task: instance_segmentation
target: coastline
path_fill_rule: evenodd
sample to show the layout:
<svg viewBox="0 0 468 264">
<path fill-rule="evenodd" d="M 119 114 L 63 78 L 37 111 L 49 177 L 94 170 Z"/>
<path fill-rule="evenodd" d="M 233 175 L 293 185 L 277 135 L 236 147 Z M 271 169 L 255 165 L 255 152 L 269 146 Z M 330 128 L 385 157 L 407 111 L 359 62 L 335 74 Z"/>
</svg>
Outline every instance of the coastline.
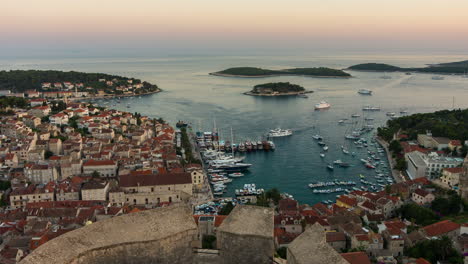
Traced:
<svg viewBox="0 0 468 264">
<path fill-rule="evenodd" d="M 72 101 L 86 100 L 103 99 L 111 99 L 124 97 L 128 97 L 145 96 L 155 94 L 162 92 L 162 90 L 158 88 L 156 91 L 149 92 L 140 94 L 122 95 L 106 95 L 102 96 L 84 97 L 67 97 L 67 100 Z"/>
<path fill-rule="evenodd" d="M 386 153 L 387 161 L 388 159 L 389 168 L 396 183 L 405 182 L 406 180 L 406 178 L 402 175 L 400 171 L 394 169 L 395 163 L 394 159 L 393 159 L 391 154 L 388 148 L 388 143 L 384 140 L 378 137 L 376 137 L 376 141 L 383 147 Z"/>
<path fill-rule="evenodd" d="M 245 92 L 242 94 L 246 95 L 255 96 L 266 97 L 270 97 L 287 96 L 296 96 L 302 94 L 312 93 L 315 91 L 311 91 L 293 92 L 277 94 L 266 94 L 254 93 L 250 91 L 249 92 Z"/>
<path fill-rule="evenodd" d="M 289 76 L 299 76 L 315 78 L 342 78 L 345 79 L 354 77 L 352 76 L 326 76 L 314 75 L 294 74 L 278 74 L 258 75 L 241 75 L 225 74 L 217 72 L 212 72 L 214 73 L 209 73 L 209 75 L 224 77 L 244 78 L 266 78 L 270 77 Z"/>
</svg>

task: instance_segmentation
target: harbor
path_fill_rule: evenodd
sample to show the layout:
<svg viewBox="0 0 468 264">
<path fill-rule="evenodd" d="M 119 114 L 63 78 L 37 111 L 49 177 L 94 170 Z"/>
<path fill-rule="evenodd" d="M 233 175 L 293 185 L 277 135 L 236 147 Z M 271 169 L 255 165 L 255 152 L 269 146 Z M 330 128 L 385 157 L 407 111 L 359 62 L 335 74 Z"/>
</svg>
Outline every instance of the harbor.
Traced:
<svg viewBox="0 0 468 264">
<path fill-rule="evenodd" d="M 267 190 L 275 188 L 293 195 L 301 203 L 313 204 L 325 200 L 334 200 L 339 193 L 314 194 L 308 184 L 317 182 L 342 181 L 356 181 L 356 188 L 361 188 L 360 174 L 366 176 L 365 181 L 371 182 L 378 187 L 375 170 L 385 170 L 381 163 L 375 169 L 367 168 L 361 160 L 371 157 L 367 151 L 373 151 L 387 166 L 386 172 L 390 170 L 385 154 L 381 155 L 372 141 L 377 128 L 393 118 L 386 115 L 393 113 L 396 117 L 408 114 L 430 112 L 453 107 L 453 94 L 458 94 L 455 107 L 468 107 L 468 94 L 459 92 L 466 89 L 466 79 L 459 76 L 445 76 L 445 80 L 435 81 L 430 74 L 415 73 L 411 75 L 396 72 L 387 74 L 392 79 L 381 79 L 379 74 L 353 71 L 354 78 L 341 79 L 308 78 L 297 76 L 284 76 L 276 80 L 295 83 L 314 91 L 308 98 L 286 97 L 261 98 L 241 94 L 260 82 L 253 78 L 221 78 L 206 74 L 216 69 L 224 68 L 225 57 L 215 57 L 204 57 L 202 62 L 194 58 L 183 58 L 183 72 L 179 61 L 170 62 L 152 61 L 145 64 L 131 60 L 123 65 L 114 63 L 99 62 L 91 65 L 74 62 L 73 70 L 84 70 L 129 75 L 159 84 L 163 91 L 153 95 L 121 99 L 119 104 L 116 99 L 102 99 L 94 105 L 105 106 L 122 111 L 137 112 L 144 116 L 163 119 L 174 126 L 181 119 L 192 125 L 193 133 L 213 131 L 213 119 L 217 122 L 217 130 L 220 140 L 230 141 L 230 130 L 232 126 L 235 145 L 248 141 L 264 141 L 268 132 L 279 127 L 284 130 L 291 129 L 294 133 L 290 136 L 270 138 L 275 146 L 275 151 L 255 151 L 235 152 L 235 156 L 245 156 L 243 162 L 252 164 L 242 177 L 234 178 L 221 197 L 235 197 L 235 189 L 244 189 L 244 184 L 255 184 L 257 188 Z M 253 58 L 260 61 L 260 66 L 268 67 L 273 65 L 322 66 L 336 65 L 342 68 L 359 63 L 363 60 L 375 60 L 366 56 L 350 57 L 332 55 L 326 60 L 320 57 L 309 56 L 289 58 L 279 61 L 275 57 Z M 368 140 L 368 147 L 354 142 L 359 140 L 345 139 L 346 134 L 352 135 L 353 126 L 360 130 L 367 121 L 375 128 L 362 136 Z M 401 56 L 378 57 L 384 61 L 390 60 L 397 65 L 405 65 L 407 59 Z M 253 63 L 248 58 L 229 58 L 233 65 L 248 65 Z M 328 148 L 326 152 L 312 137 L 317 134 L 321 135 Z M 314 106 L 324 100 L 332 106 L 328 109 L 314 111 Z M 428 57 L 411 58 L 412 66 L 427 63 Z M 379 106 L 381 111 L 362 111 L 365 106 Z M 357 93 L 361 89 L 373 91 L 371 96 Z M 44 68 L 56 68 L 57 64 L 43 64 Z M 456 60 L 448 57 L 442 58 L 435 56 L 430 59 Z M 332 163 L 341 159 L 344 167 Z M 442 81 L 445 89 L 439 89 Z M 331 163 L 333 170 L 326 168 Z M 337 186 L 323 189 L 343 187 Z"/>
</svg>

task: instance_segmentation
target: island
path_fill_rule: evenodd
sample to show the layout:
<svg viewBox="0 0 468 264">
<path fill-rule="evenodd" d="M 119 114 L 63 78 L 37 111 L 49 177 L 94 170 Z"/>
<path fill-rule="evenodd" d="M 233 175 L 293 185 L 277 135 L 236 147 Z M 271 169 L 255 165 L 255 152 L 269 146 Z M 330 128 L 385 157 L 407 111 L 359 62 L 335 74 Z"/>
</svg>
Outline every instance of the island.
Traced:
<svg viewBox="0 0 468 264">
<path fill-rule="evenodd" d="M 405 68 L 382 63 L 366 63 L 354 65 L 347 68 L 348 70 L 363 71 L 388 72 L 415 72 L 426 73 L 449 74 L 466 74 L 468 71 L 468 60 L 464 61 L 454 62 L 447 63 L 431 64 L 425 67 L 411 67 Z"/>
<path fill-rule="evenodd" d="M 307 91 L 301 86 L 296 84 L 292 84 L 288 82 L 277 82 L 273 83 L 269 83 L 261 84 L 254 86 L 252 90 L 243 94 L 257 96 L 284 96 L 299 95 L 307 93 L 311 93 L 314 91 Z"/>
<path fill-rule="evenodd" d="M 72 71 L 38 70 L 11 70 L 9 71 L 0 71 L 0 91 L 1 95 L 24 97 L 63 98 L 71 100 L 75 98 L 97 98 L 114 97 L 137 96 L 151 94 L 160 92 L 161 90 L 158 86 L 138 79 L 119 76 L 101 73 L 88 73 Z"/>
<path fill-rule="evenodd" d="M 217 72 L 210 73 L 210 75 L 220 76 L 227 77 L 237 77 L 252 78 L 269 77 L 276 76 L 293 75 L 313 77 L 321 77 L 344 78 L 348 78 L 352 75 L 341 70 L 322 67 L 312 68 L 296 68 L 277 70 L 272 70 L 253 67 L 236 67 L 234 68 L 230 68 Z"/>
</svg>

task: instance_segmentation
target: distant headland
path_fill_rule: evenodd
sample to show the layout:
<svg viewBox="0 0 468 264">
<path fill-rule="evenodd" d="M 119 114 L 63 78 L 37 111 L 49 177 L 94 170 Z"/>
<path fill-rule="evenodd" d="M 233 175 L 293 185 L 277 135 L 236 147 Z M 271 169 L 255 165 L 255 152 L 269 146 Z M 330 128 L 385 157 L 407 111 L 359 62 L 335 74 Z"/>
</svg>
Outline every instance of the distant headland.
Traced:
<svg viewBox="0 0 468 264">
<path fill-rule="evenodd" d="M 321 67 L 313 68 L 295 68 L 279 70 L 272 70 L 253 67 L 236 67 L 234 68 L 230 68 L 217 72 L 210 73 L 210 75 L 229 77 L 257 78 L 274 76 L 295 75 L 301 76 L 320 77 L 343 78 L 348 78 L 352 76 L 342 70 Z"/>
<path fill-rule="evenodd" d="M 257 96 L 285 96 L 298 95 L 307 93 L 311 93 L 314 91 L 307 91 L 301 86 L 296 84 L 292 84 L 288 82 L 277 82 L 273 83 L 269 83 L 261 84 L 254 86 L 252 90 L 243 94 Z"/>
<path fill-rule="evenodd" d="M 45 98 L 67 98 L 70 100 L 74 98 L 95 98 L 118 97 L 137 96 L 151 94 L 160 92 L 161 90 L 158 86 L 138 79 L 119 76 L 101 73 L 88 73 L 72 71 L 40 70 L 12 70 L 8 71 L 0 71 L 0 90 L 12 95 L 16 94 L 20 97 L 26 95 L 30 97 L 33 92 L 37 97 L 39 93 Z"/>
<path fill-rule="evenodd" d="M 367 63 L 354 65 L 349 67 L 348 70 L 365 71 L 388 72 L 417 72 L 426 73 L 449 74 L 466 74 L 468 71 L 468 60 L 463 61 L 435 64 L 430 64 L 426 67 L 405 68 L 391 65 L 382 63 Z"/>
</svg>

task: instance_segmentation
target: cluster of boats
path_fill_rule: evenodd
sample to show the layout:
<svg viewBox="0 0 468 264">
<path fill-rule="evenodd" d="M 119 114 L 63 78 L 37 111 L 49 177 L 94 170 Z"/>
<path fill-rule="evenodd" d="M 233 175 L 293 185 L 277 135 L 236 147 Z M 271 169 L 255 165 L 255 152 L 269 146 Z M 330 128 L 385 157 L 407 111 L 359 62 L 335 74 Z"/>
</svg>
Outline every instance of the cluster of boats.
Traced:
<svg viewBox="0 0 468 264">
<path fill-rule="evenodd" d="M 265 140 L 249 140 L 241 142 L 238 144 L 232 142 L 234 141 L 228 141 L 220 140 L 217 132 L 197 132 L 196 137 L 197 145 L 201 151 L 208 150 L 216 150 L 226 152 L 241 152 L 264 151 L 270 151 L 275 150 L 276 147 L 273 141 Z"/>
<path fill-rule="evenodd" d="M 255 184 L 251 183 L 252 184 L 244 184 L 243 188 L 241 189 L 236 189 L 235 192 L 236 196 L 250 196 L 254 195 L 255 196 L 264 193 L 264 189 L 257 189 Z"/>
<path fill-rule="evenodd" d="M 356 182 L 354 181 L 342 181 L 334 180 L 336 181 L 324 182 L 319 182 L 308 184 L 309 188 L 316 188 L 332 186 L 351 186 L 356 185 Z"/>
<path fill-rule="evenodd" d="M 371 106 L 367 105 L 369 106 L 365 106 L 361 109 L 364 111 L 380 111 L 381 109 L 380 107 L 376 106 Z"/>
</svg>

